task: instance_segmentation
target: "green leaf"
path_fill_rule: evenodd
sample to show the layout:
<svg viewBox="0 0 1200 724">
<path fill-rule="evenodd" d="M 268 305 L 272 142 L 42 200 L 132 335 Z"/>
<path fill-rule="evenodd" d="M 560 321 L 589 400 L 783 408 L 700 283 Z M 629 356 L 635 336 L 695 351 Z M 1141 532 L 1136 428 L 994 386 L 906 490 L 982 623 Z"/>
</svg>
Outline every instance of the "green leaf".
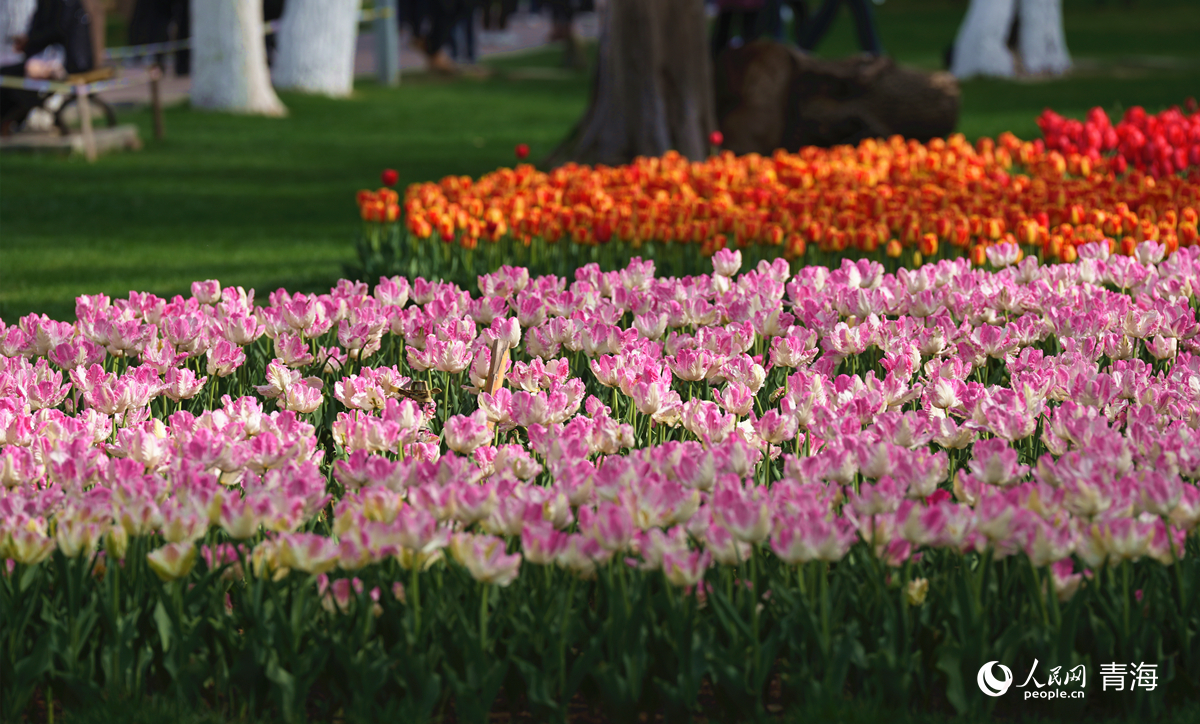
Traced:
<svg viewBox="0 0 1200 724">
<path fill-rule="evenodd" d="M 278 686 L 280 691 L 283 707 L 284 718 L 290 722 L 297 720 L 295 696 L 296 688 L 294 676 L 281 666 L 276 655 L 272 654 L 268 660 L 265 671 L 267 678 Z"/>
<path fill-rule="evenodd" d="M 19 593 L 24 593 L 30 587 L 40 571 L 40 565 L 34 565 L 32 566 L 26 566 L 19 580 L 18 589 Z"/>
<path fill-rule="evenodd" d="M 13 670 L 14 678 L 19 682 L 33 682 L 49 670 L 52 662 L 52 636 L 40 636 L 31 653 L 16 663 Z"/>
<path fill-rule="evenodd" d="M 155 606 L 153 617 L 155 621 L 162 644 L 163 653 L 169 651 L 174 633 L 171 618 L 161 600 Z"/>
<path fill-rule="evenodd" d="M 962 673 L 959 646 L 947 644 L 942 647 L 938 654 L 937 668 L 946 674 L 948 682 L 946 695 L 948 699 L 960 715 L 966 713 L 969 708 L 964 687 Z"/>
</svg>

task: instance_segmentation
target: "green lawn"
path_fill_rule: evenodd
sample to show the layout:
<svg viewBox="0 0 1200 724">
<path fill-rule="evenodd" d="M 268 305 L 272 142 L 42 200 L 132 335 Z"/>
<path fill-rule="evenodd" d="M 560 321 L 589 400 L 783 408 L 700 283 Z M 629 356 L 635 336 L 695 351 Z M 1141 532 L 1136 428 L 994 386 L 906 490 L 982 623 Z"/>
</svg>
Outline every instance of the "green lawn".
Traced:
<svg viewBox="0 0 1200 724">
<path fill-rule="evenodd" d="M 352 100 L 340 101 L 284 94 L 290 116 L 281 120 L 201 113 L 182 106 L 167 110 L 167 140 L 151 141 L 149 113 L 131 110 L 122 120 L 139 124 L 146 147 L 142 152 L 108 156 L 91 166 L 79 160 L 4 155 L 0 160 L 0 316 L 10 323 L 33 310 L 70 320 L 75 295 L 101 292 L 122 297 L 133 288 L 166 296 L 185 292 L 191 280 L 209 278 L 266 291 L 282 286 L 304 290 L 328 288 L 354 260 L 353 246 L 358 229 L 353 194 L 360 187 L 375 185 L 382 167 L 398 168 L 402 184 L 454 174 L 478 175 L 511 162 L 514 144 L 530 143 L 534 159 L 549 152 L 582 112 L 588 95 L 589 75 L 527 79 L 531 74 L 505 74 L 528 66 L 554 66 L 556 50 L 493 62 L 499 73 L 491 79 L 446 81 L 410 74 L 397 90 L 362 82 Z M 1156 112 L 1200 91 L 1200 1 L 1185 0 L 1111 0 L 1066 0 L 1067 41 L 1081 69 L 1069 79 L 1029 84 L 979 80 L 964 84 L 960 129 L 971 138 L 1011 130 L 1026 138 L 1038 135 L 1034 118 L 1045 107 L 1080 116 L 1095 104 L 1116 111 L 1139 103 Z M 876 10 L 885 48 L 902 62 L 936 69 L 967 4 L 948 0 L 890 0 Z M 844 11 L 819 53 L 832 57 L 855 51 L 852 24 Z"/>
</svg>

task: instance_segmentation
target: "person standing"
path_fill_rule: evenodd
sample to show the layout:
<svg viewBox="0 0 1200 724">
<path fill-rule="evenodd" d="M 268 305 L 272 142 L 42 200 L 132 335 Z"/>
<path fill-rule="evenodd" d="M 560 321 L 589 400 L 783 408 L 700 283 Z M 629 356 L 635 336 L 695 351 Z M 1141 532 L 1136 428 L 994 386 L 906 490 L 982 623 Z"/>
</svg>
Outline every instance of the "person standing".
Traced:
<svg viewBox="0 0 1200 724">
<path fill-rule="evenodd" d="M 9 66 L 15 64 L 23 64 L 25 59 L 24 53 L 16 49 L 15 42 L 18 38 L 26 36 L 30 22 L 37 6 L 37 0 L 4 0 L 0 5 L 0 66 Z"/>
<path fill-rule="evenodd" d="M 468 5 L 467 0 L 431 0 L 430 9 L 431 21 L 431 29 L 425 44 L 425 52 L 430 70 L 438 73 L 453 74 L 457 72 L 458 68 L 447 51 L 447 47 L 451 45 L 453 32 Z"/>
<path fill-rule="evenodd" d="M 477 62 L 477 51 L 475 18 L 478 5 L 477 0 L 462 0 L 457 10 L 457 17 L 450 41 L 455 59 L 473 65 Z"/>
<path fill-rule="evenodd" d="M 21 55 L 19 61 L 0 68 L 0 74 L 24 78 L 28 73 L 28 61 L 52 46 L 62 46 L 62 69 L 67 73 L 82 73 L 90 70 L 95 66 L 91 30 L 91 17 L 80 0 L 38 0 L 36 9 L 29 21 L 28 30 L 11 38 L 13 51 Z M 8 135 L 16 124 L 20 123 L 38 103 L 39 93 L 21 89 L 0 89 L 0 134 Z"/>
<path fill-rule="evenodd" d="M 176 41 L 190 38 L 190 13 L 189 0 L 138 0 L 134 8 L 130 22 L 128 34 L 129 44 L 134 45 L 168 42 L 171 38 L 171 26 L 174 25 Z M 190 72 L 190 52 L 187 48 L 176 51 L 174 68 L 177 76 L 187 76 Z M 161 66 L 163 57 L 160 53 L 157 60 Z"/>
<path fill-rule="evenodd" d="M 805 28 L 804 35 L 799 44 L 802 49 L 810 51 L 816 47 L 827 33 L 842 4 L 848 5 L 853 16 L 860 47 L 863 52 L 876 56 L 883 55 L 883 50 L 875 24 L 871 0 L 825 0 Z"/>
<path fill-rule="evenodd" d="M 545 5 L 550 9 L 551 19 L 551 32 L 548 39 L 551 42 L 563 42 L 562 66 L 581 70 L 586 64 L 581 44 L 574 31 L 574 20 L 578 13 L 595 10 L 595 3 L 591 0 L 546 0 Z"/>
<path fill-rule="evenodd" d="M 766 15 L 762 30 L 763 34 L 767 35 L 779 42 L 784 42 L 786 34 L 786 24 L 783 18 L 786 7 L 790 12 L 794 38 L 797 46 L 803 38 L 809 14 L 806 0 L 766 0 L 765 11 Z"/>
<path fill-rule="evenodd" d="M 284 10 L 284 0 L 263 0 L 263 18 L 264 24 L 279 20 L 282 18 Z M 265 47 L 267 55 L 268 65 L 273 64 L 277 43 L 277 34 L 272 32 L 265 35 Z"/>
<path fill-rule="evenodd" d="M 714 57 L 730 45 L 733 38 L 733 24 L 737 23 L 742 44 L 748 44 L 758 38 L 762 33 L 760 26 L 760 19 L 767 4 L 766 0 L 721 0 L 718 4 L 719 10 L 712 40 L 712 53 Z"/>
</svg>

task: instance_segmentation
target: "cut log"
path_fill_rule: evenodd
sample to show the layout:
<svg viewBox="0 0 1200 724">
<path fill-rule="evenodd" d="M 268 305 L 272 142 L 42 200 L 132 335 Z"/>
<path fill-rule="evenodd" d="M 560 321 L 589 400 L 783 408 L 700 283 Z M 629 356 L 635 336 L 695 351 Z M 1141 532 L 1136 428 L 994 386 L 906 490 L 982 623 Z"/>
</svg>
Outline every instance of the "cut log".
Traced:
<svg viewBox="0 0 1200 724">
<path fill-rule="evenodd" d="M 708 135 L 715 127 L 712 74 L 707 38 L 707 24 L 703 4 L 694 0 L 609 0 L 603 12 L 597 69 L 589 108 L 571 134 L 547 160 L 549 166 L 569 162 L 623 164 L 638 156 L 658 156 L 672 149 L 696 161 L 708 155 Z"/>
<path fill-rule="evenodd" d="M 900 66 L 889 58 L 856 57 L 836 60 L 816 59 L 790 47 L 770 41 L 758 41 L 739 49 L 724 52 L 717 65 L 717 112 L 726 147 L 735 152 L 768 154 L 780 148 L 795 151 L 806 145 L 827 146 L 856 143 L 866 138 L 898 135 L 923 141 L 953 133 L 958 118 L 960 95 L 956 81 L 948 72 L 928 73 Z"/>
</svg>

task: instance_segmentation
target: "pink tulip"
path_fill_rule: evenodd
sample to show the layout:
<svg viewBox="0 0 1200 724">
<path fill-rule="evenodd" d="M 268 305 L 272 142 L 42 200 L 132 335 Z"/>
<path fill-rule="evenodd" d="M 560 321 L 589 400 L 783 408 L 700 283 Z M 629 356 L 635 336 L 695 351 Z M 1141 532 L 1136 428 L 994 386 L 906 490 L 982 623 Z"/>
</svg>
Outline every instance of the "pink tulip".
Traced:
<svg viewBox="0 0 1200 724">
<path fill-rule="evenodd" d="M 732 432 L 736 424 L 736 417 L 732 415 L 723 415 L 720 408 L 715 403 L 702 400 L 690 400 L 683 405 L 682 416 L 682 421 L 685 428 L 701 439 L 711 444 L 717 444 L 725 440 Z"/>
<path fill-rule="evenodd" d="M 1020 257 L 1021 253 L 1020 248 L 1017 244 L 1011 243 L 1003 243 L 987 247 L 985 251 L 989 262 L 996 268 L 1004 268 L 1016 263 Z"/>
<path fill-rule="evenodd" d="M 198 300 L 201 304 L 215 304 L 220 300 L 221 294 L 221 287 L 218 280 L 197 281 L 191 283 L 192 296 Z"/>
<path fill-rule="evenodd" d="M 715 274 L 726 277 L 732 277 L 740 269 L 742 262 L 742 256 L 740 251 L 725 249 L 720 249 L 713 255 L 712 260 Z"/>
<path fill-rule="evenodd" d="M 455 560 L 464 566 L 475 580 L 504 587 L 510 585 L 517 577 L 522 557 L 519 553 L 506 554 L 504 540 L 494 537 L 459 533 L 454 536 L 450 544 L 450 549 Z"/>
<path fill-rule="evenodd" d="M 520 391 L 511 395 L 508 411 L 511 416 L 512 422 L 521 427 L 544 424 L 547 420 L 548 410 L 548 400 L 545 392 L 532 393 Z M 484 408 L 489 418 L 501 411 Z M 481 407 L 485 406 L 481 395 Z"/>
<path fill-rule="evenodd" d="M 737 538 L 725 527 L 713 521 L 703 532 L 703 539 L 706 550 L 710 552 L 715 560 L 723 565 L 735 566 L 748 560 L 753 553 L 750 544 Z"/>
<path fill-rule="evenodd" d="M 1028 466 L 1020 465 L 1018 455 L 1003 439 L 993 439 L 976 442 L 973 448 L 974 457 L 967 463 L 971 471 L 982 483 L 1004 486 L 1013 484 L 1028 471 Z"/>
<path fill-rule="evenodd" d="M 857 538 L 852 524 L 841 518 L 830 519 L 814 516 L 792 516 L 780 520 L 776 523 L 775 532 L 771 539 L 771 549 L 785 562 L 792 565 L 805 563 L 812 560 L 836 562 L 844 557 Z"/>
<path fill-rule="evenodd" d="M 198 378 L 189 368 L 172 368 L 167 371 L 162 393 L 174 401 L 194 398 L 198 394 L 207 381 L 208 377 Z"/>
<path fill-rule="evenodd" d="M 406 278 L 399 276 L 389 278 L 381 277 L 374 290 L 374 296 L 382 305 L 402 307 L 407 303 L 410 287 Z"/>
<path fill-rule="evenodd" d="M 755 422 L 755 429 L 759 436 L 767 443 L 777 445 L 795 438 L 798 427 L 798 420 L 792 415 L 782 415 L 773 409 L 768 411 Z"/>
<path fill-rule="evenodd" d="M 687 533 L 682 526 L 676 526 L 665 532 L 657 527 L 635 533 L 634 546 L 643 560 L 639 566 L 640 570 L 657 570 L 663 568 L 664 556 L 670 553 L 687 553 L 689 549 Z"/>
<path fill-rule="evenodd" d="M 593 539 L 603 548 L 610 551 L 619 551 L 627 548 L 631 539 L 634 527 L 630 513 L 622 505 L 603 501 L 596 509 L 581 507 L 579 511 L 579 530 L 585 535 Z"/>
<path fill-rule="evenodd" d="M 469 416 L 457 415 L 449 418 L 445 423 L 444 432 L 446 443 L 449 448 L 461 454 L 468 455 L 480 446 L 488 443 L 492 439 L 492 434 L 487 425 L 487 414 L 484 410 L 480 409 Z"/>
<path fill-rule="evenodd" d="M 570 536 L 556 529 L 547 521 L 538 520 L 525 522 L 521 532 L 521 545 L 525 560 L 538 565 L 549 565 L 555 563 L 560 555 L 565 551 Z"/>
<path fill-rule="evenodd" d="M 94 365 L 102 361 L 105 354 L 104 348 L 85 338 L 78 338 L 55 345 L 49 352 L 47 356 L 51 361 L 62 369 L 67 370 Z"/>
<path fill-rule="evenodd" d="M 662 560 L 662 569 L 666 578 L 672 585 L 683 588 L 689 588 L 694 586 L 702 580 L 712 561 L 712 554 L 707 551 L 682 551 L 670 550 L 663 553 Z"/>
<path fill-rule="evenodd" d="M 207 371 L 210 376 L 226 377 L 230 375 L 246 361 L 245 352 L 239 347 L 226 340 L 219 340 L 216 345 L 207 351 Z"/>
<path fill-rule="evenodd" d="M 736 539 L 749 543 L 757 543 L 763 541 L 770 535 L 772 523 L 768 501 L 764 490 L 753 486 L 748 488 L 735 484 L 719 487 L 715 492 L 712 503 L 714 521 L 728 529 Z"/>
</svg>

